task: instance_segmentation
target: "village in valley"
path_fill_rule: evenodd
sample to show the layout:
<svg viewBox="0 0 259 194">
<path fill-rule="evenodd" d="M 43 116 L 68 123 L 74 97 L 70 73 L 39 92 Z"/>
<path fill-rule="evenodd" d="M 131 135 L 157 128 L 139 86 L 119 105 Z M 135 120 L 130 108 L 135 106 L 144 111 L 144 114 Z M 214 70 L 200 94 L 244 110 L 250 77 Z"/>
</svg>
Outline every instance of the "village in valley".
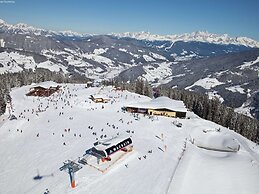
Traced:
<svg viewBox="0 0 259 194">
<path fill-rule="evenodd" d="M 5 138 L 0 139 L 0 146 L 5 145 L 9 150 L 0 150 L 1 157 L 0 162 L 5 167 L 0 175 L 1 182 L 0 193 L 57 193 L 189 193 L 193 190 L 202 193 L 219 193 L 229 188 L 224 179 L 238 183 L 237 187 L 241 189 L 251 189 L 251 193 L 255 193 L 259 190 L 251 186 L 258 180 L 259 169 L 258 146 L 243 137 L 228 129 L 214 123 L 202 119 L 187 109 L 182 101 L 174 100 L 164 96 L 151 98 L 110 86 L 104 86 L 92 87 L 86 84 L 57 84 L 53 82 L 45 82 L 13 89 L 7 108 L 6 114 L 1 116 L 1 128 L 0 135 Z M 202 190 L 197 184 L 204 181 L 212 172 L 216 173 Z M 249 176 L 249 181 L 243 179 L 238 173 L 239 168 L 246 169 L 241 172 Z M 228 171 L 228 175 L 220 176 L 224 169 Z M 137 188 L 131 182 L 139 182 Z M 238 163 L 233 163 L 238 159 L 242 160 Z M 217 188 L 217 184 L 222 184 L 221 188 Z M 191 185 L 191 187 L 184 187 L 184 185 Z M 6 178 L 5 173 L 9 174 Z M 213 181 L 217 181 L 216 185 Z"/>
</svg>

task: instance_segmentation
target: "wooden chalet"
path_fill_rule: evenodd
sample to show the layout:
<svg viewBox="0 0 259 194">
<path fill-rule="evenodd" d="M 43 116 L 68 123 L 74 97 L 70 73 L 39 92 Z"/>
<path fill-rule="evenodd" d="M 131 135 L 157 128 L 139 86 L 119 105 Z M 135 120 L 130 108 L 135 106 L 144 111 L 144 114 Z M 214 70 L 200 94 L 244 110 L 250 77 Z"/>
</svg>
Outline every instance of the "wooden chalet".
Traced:
<svg viewBox="0 0 259 194">
<path fill-rule="evenodd" d="M 52 86 L 48 88 L 45 88 L 41 86 L 38 86 L 31 88 L 29 92 L 25 95 L 28 96 L 32 96 L 47 97 L 51 95 L 59 90 L 61 86 L 52 87 L 54 86 Z"/>
<path fill-rule="evenodd" d="M 185 118 L 186 116 L 187 110 L 183 102 L 181 101 L 171 99 L 167 97 L 162 96 L 147 102 L 138 103 L 130 105 L 124 107 L 125 110 L 132 113 L 139 113 L 151 115 L 162 116 L 172 117 Z"/>
<path fill-rule="evenodd" d="M 93 102 L 98 103 L 108 103 L 110 99 L 102 97 L 103 96 L 95 96 L 91 95 L 89 99 L 91 99 Z"/>
<path fill-rule="evenodd" d="M 93 87 L 93 82 L 92 81 L 88 81 L 86 84 L 86 87 Z"/>
</svg>

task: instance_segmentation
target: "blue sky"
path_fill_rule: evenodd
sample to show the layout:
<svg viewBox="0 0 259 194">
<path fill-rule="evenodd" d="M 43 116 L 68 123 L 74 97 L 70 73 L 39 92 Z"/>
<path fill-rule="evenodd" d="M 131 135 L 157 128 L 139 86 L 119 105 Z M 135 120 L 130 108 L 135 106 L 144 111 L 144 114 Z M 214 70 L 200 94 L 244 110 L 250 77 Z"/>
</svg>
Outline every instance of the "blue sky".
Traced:
<svg viewBox="0 0 259 194">
<path fill-rule="evenodd" d="M 70 30 L 82 33 L 87 33 L 104 34 L 114 32 L 125 32 L 148 31 L 154 34 L 175 34 L 188 33 L 200 30 L 205 30 L 211 33 L 228 34 L 231 36 L 246 36 L 255 39 L 259 41 L 259 0 L 59 0 L 15 0 L 15 3 L 0 3 L 0 18 L 12 24 L 21 22 L 38 27 L 55 30 Z"/>
</svg>

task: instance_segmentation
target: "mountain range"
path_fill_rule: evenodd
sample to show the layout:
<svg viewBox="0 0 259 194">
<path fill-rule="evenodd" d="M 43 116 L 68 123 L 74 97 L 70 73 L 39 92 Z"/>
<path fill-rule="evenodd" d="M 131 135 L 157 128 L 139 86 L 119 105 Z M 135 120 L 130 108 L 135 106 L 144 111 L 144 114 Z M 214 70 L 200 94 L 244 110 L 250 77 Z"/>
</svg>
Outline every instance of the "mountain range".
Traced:
<svg viewBox="0 0 259 194">
<path fill-rule="evenodd" d="M 130 33 L 132 32 L 120 33 L 113 33 L 112 35 L 119 37 L 124 38 L 126 37 L 141 40 L 158 41 L 169 41 L 173 42 L 182 41 L 186 42 L 195 41 L 210 43 L 219 44 L 227 44 L 242 45 L 250 47 L 259 47 L 259 42 L 256 41 L 250 38 L 244 37 L 237 37 L 233 38 L 226 34 L 221 35 L 215 34 L 210 33 L 206 31 L 199 31 L 191 33 L 186 33 L 178 35 L 163 35 L 165 36 L 150 34 L 152 33 L 141 31 L 143 32 L 136 32 Z"/>
<path fill-rule="evenodd" d="M 259 42 L 245 37 L 237 37 L 233 38 L 225 34 L 223 35 L 211 34 L 207 32 L 194 32 L 189 34 L 160 36 L 162 35 L 153 35 L 147 32 L 112 34 L 103 35 L 81 34 L 70 31 L 55 32 L 55 31 L 36 28 L 23 23 L 12 25 L 0 19 L 0 73 L 17 72 L 27 69 L 44 68 L 54 71 L 60 71 L 67 74 L 71 74 L 75 75 L 80 74 L 92 79 L 104 79 L 117 78 L 124 81 L 132 81 L 138 78 L 144 78 L 154 86 L 162 85 L 169 87 L 192 90 L 210 95 L 212 97 L 218 97 L 225 105 L 234 107 L 239 111 L 254 117 L 259 117 L 258 81 L 259 61 Z"/>
</svg>

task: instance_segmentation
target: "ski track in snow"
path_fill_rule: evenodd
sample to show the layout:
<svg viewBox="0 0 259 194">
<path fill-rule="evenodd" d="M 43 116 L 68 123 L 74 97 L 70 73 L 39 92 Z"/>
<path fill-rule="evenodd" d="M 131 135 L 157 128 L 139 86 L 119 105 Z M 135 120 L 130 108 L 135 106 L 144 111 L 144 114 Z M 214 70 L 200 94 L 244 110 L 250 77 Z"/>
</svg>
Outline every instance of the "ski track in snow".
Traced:
<svg viewBox="0 0 259 194">
<path fill-rule="evenodd" d="M 248 146 L 247 142 L 243 140 L 242 135 L 240 138 L 240 135 L 235 133 L 232 133 L 234 136 L 240 143 L 244 148 L 252 157 L 259 165 L 259 154 L 255 152 Z"/>
<path fill-rule="evenodd" d="M 173 181 L 175 173 L 176 173 L 177 169 L 178 168 L 181 161 L 184 155 L 187 148 L 188 147 L 184 148 L 186 150 L 183 150 L 182 154 L 181 152 L 181 157 L 180 155 L 176 165 L 173 169 L 172 174 L 170 177 L 169 182 L 166 188 L 166 192 L 164 193 L 168 194 L 169 192 L 169 190 Z M 185 140 L 186 146 L 187 144 L 187 137 Z"/>
</svg>

